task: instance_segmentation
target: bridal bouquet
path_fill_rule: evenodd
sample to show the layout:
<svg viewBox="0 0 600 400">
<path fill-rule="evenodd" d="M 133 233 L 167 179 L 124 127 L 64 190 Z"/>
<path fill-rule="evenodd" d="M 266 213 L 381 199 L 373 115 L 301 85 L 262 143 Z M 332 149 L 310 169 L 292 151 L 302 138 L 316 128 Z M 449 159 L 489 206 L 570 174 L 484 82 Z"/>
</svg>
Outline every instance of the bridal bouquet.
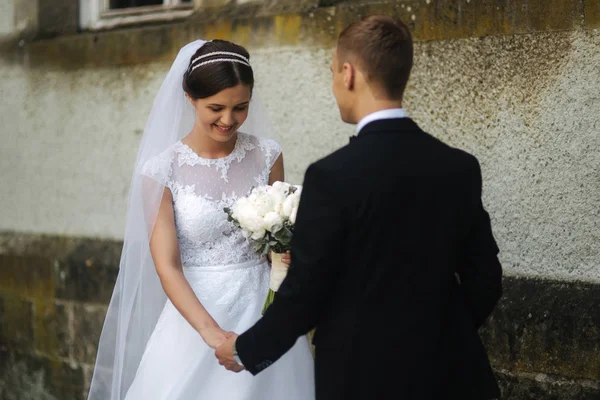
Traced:
<svg viewBox="0 0 600 400">
<path fill-rule="evenodd" d="M 270 291 L 263 309 L 263 313 L 273 301 L 274 295 L 283 281 L 287 274 L 287 265 L 281 262 L 281 257 L 290 248 L 302 187 L 297 185 L 293 185 L 283 182 L 276 182 L 271 186 L 262 186 L 253 189 L 249 196 L 241 198 L 230 208 L 225 208 L 229 221 L 241 230 L 243 235 L 250 243 L 253 249 L 257 254 L 266 255 L 271 251 L 272 265 L 270 281 Z"/>
</svg>

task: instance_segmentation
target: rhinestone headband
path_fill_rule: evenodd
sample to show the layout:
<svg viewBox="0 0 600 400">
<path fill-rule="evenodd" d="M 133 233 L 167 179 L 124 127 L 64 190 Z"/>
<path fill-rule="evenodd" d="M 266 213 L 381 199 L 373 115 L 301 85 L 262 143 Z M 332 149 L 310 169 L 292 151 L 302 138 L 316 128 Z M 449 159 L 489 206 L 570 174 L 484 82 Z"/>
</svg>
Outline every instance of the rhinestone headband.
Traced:
<svg viewBox="0 0 600 400">
<path fill-rule="evenodd" d="M 242 60 L 235 59 L 229 58 L 220 58 L 218 59 L 208 60 L 200 63 L 191 68 L 190 73 L 194 71 L 197 68 L 201 66 L 218 62 L 230 62 L 243 64 L 250 67 L 250 64 Z"/>
<path fill-rule="evenodd" d="M 210 57 L 219 55 L 220 56 L 232 56 L 240 58 L 248 64 L 250 63 L 249 59 L 242 55 L 234 52 L 216 51 L 218 52 L 214 52 L 203 55 L 198 57 L 191 62 L 191 65 L 202 59 L 204 59 Z"/>
</svg>

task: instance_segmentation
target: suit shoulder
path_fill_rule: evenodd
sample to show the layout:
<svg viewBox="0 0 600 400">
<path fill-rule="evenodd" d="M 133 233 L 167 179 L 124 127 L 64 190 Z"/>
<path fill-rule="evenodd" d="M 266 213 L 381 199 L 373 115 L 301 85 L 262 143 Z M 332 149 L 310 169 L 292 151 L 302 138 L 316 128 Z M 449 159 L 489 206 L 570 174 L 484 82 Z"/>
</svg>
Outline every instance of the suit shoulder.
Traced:
<svg viewBox="0 0 600 400">
<path fill-rule="evenodd" d="M 463 165 L 470 171 L 480 175 L 480 171 L 481 169 L 479 161 L 474 155 L 463 150 L 459 149 L 455 149 L 457 156 L 460 160 Z"/>
<path fill-rule="evenodd" d="M 479 170 L 480 168 L 478 159 L 472 154 L 462 149 L 453 147 L 449 145 L 445 144 L 447 147 L 450 160 L 455 164 L 459 166 L 463 169 L 472 170 L 474 169 Z"/>
<path fill-rule="evenodd" d="M 337 150 L 330 154 L 316 161 L 309 166 L 309 168 L 317 169 L 326 173 L 334 173 L 343 170 L 343 166 L 348 164 L 345 161 L 351 158 L 352 151 L 350 146 L 347 145 Z"/>
</svg>

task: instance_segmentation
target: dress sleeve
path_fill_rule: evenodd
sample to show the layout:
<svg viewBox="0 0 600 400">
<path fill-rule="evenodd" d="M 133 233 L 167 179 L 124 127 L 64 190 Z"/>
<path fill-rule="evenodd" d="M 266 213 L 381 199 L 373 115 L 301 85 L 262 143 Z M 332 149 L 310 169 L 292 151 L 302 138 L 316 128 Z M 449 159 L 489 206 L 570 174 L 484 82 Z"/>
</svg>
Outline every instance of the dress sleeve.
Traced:
<svg viewBox="0 0 600 400">
<path fill-rule="evenodd" d="M 271 139 L 261 138 L 260 141 L 260 147 L 264 155 L 267 167 L 269 171 L 271 170 L 277 159 L 278 159 L 282 152 L 281 146 L 275 141 Z"/>
<path fill-rule="evenodd" d="M 162 153 L 149 159 L 144 165 L 142 169 L 142 174 L 158 183 L 171 189 L 172 175 L 172 169 L 174 153 L 170 148 Z"/>
</svg>

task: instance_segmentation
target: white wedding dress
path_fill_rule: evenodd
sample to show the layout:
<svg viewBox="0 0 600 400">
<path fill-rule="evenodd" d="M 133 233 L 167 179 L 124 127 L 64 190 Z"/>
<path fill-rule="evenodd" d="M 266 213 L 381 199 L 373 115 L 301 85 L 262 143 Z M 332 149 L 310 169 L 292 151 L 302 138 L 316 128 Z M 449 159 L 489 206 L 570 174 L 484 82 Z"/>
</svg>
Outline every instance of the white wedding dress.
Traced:
<svg viewBox="0 0 600 400">
<path fill-rule="evenodd" d="M 258 320 L 269 288 L 269 265 L 264 259 L 252 252 L 249 245 L 239 231 L 229 222 L 223 209 L 232 205 L 235 200 L 248 194 L 253 187 L 268 184 L 270 170 L 281 151 L 279 145 L 272 140 L 239 133 L 232 153 L 226 157 L 217 159 L 202 159 L 180 140 L 158 156 L 148 161 L 144 167 L 144 174 L 164 185 L 172 192 L 176 227 L 185 276 L 203 305 L 224 330 L 242 333 Z M 126 395 L 126 400 L 314 400 L 313 360 L 306 337 L 301 337 L 290 351 L 268 369 L 256 376 L 244 371 L 237 374 L 228 371 L 218 364 L 213 351 L 181 315 L 168 300 L 150 338 L 133 382 Z"/>
</svg>

